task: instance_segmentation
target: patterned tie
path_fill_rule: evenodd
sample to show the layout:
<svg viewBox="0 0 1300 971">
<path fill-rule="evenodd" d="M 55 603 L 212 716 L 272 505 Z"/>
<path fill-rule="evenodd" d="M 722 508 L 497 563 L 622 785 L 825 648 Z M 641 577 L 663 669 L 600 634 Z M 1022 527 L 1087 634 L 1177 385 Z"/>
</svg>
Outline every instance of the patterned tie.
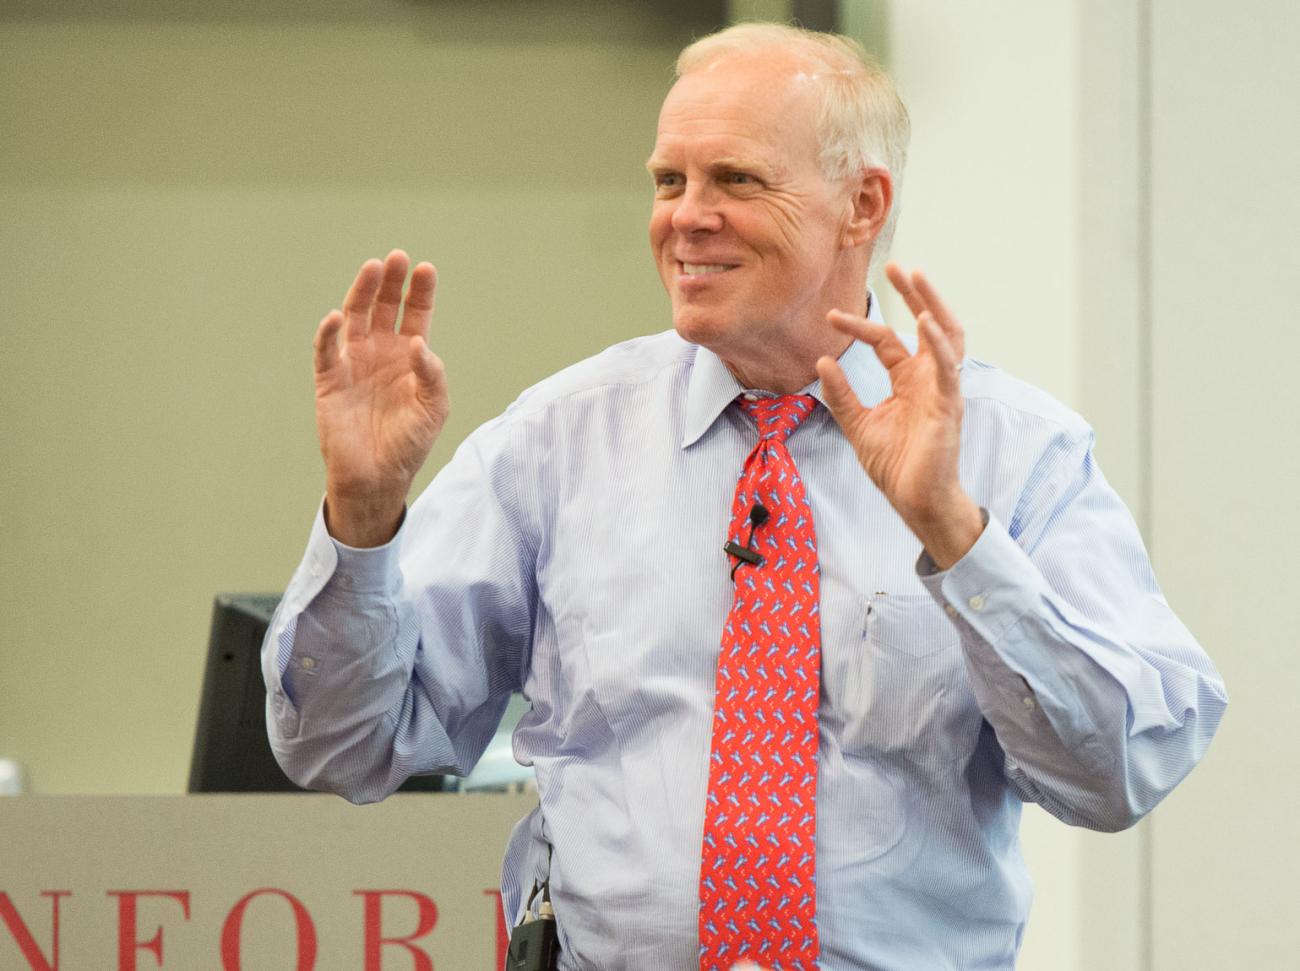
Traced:
<svg viewBox="0 0 1300 971">
<path fill-rule="evenodd" d="M 786 396 L 739 402 L 757 422 L 760 439 L 744 463 L 732 507 L 729 541 L 763 556 L 758 565 L 728 554 L 735 582 L 734 600 L 724 627 L 718 665 L 700 881 L 700 950 L 702 971 L 724 971 L 743 958 L 780 971 L 813 971 L 820 953 L 815 922 L 815 800 L 820 663 L 819 572 L 812 519 L 804 488 L 784 441 L 816 405 L 811 396 Z M 767 509 L 768 518 L 755 528 L 750 513 L 756 503 Z"/>
</svg>

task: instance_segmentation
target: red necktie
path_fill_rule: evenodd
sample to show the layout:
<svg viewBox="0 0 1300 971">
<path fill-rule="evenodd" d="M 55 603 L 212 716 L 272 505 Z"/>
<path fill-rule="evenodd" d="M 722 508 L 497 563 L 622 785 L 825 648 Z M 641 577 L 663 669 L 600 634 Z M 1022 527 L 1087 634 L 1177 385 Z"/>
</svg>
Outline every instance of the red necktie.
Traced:
<svg viewBox="0 0 1300 971">
<path fill-rule="evenodd" d="M 820 666 L 819 578 L 814 529 L 805 491 L 784 440 L 816 405 L 812 397 L 789 395 L 739 402 L 758 424 L 759 441 L 745 461 L 732 506 L 728 540 L 762 555 L 758 565 L 728 554 L 735 581 L 735 597 L 724 627 L 718 666 L 700 881 L 700 950 L 702 971 L 724 971 L 743 958 L 782 971 L 813 971 L 819 954 L 815 917 L 815 800 Z M 750 516 L 756 503 L 767 511 L 767 518 Z"/>
</svg>

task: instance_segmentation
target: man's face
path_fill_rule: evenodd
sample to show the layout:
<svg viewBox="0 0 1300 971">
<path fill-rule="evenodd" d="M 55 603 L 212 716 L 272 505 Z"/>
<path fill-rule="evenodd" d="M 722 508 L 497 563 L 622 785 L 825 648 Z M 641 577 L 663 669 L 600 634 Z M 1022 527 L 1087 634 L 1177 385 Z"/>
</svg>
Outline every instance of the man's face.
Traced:
<svg viewBox="0 0 1300 971">
<path fill-rule="evenodd" d="M 710 348 L 727 362 L 752 365 L 795 350 L 827 326 L 825 320 L 843 278 L 844 225 L 851 209 L 845 185 L 826 181 L 817 158 L 815 83 L 787 59 L 777 56 L 728 59 L 677 80 L 661 111 L 655 148 L 647 165 L 656 183 L 649 235 L 661 278 L 671 298 L 675 328 L 684 339 Z"/>
</svg>

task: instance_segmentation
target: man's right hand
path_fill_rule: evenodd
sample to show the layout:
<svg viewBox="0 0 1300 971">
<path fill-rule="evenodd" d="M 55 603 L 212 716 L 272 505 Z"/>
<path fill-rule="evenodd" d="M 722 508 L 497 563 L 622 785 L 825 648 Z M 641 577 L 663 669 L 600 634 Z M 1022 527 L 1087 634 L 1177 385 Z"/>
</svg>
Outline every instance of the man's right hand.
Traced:
<svg viewBox="0 0 1300 971">
<path fill-rule="evenodd" d="M 404 303 L 401 295 L 410 263 L 407 253 L 394 249 L 382 263 L 375 258 L 363 264 L 344 301 L 343 310 L 332 310 L 321 322 L 314 341 L 317 427 L 326 467 L 326 522 L 332 536 L 346 545 L 360 547 L 383 545 L 397 532 L 412 481 L 428 455 L 449 414 L 449 401 L 443 364 L 427 347 L 426 339 L 433 310 L 436 271 L 430 263 L 420 263 L 414 269 Z"/>
</svg>

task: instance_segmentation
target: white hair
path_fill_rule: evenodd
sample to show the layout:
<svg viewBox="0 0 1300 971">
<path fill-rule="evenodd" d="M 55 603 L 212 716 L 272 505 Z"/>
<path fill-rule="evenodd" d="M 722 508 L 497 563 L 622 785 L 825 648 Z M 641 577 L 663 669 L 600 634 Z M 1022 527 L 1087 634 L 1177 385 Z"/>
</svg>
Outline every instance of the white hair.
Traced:
<svg viewBox="0 0 1300 971">
<path fill-rule="evenodd" d="M 821 93 L 817 127 L 820 163 L 827 180 L 847 179 L 867 168 L 880 167 L 889 171 L 893 189 L 892 207 L 874 245 L 872 260 L 873 265 L 888 252 L 899 212 L 899 198 L 910 133 L 910 119 L 890 77 L 855 40 L 831 33 L 813 31 L 783 24 L 754 22 L 734 25 L 689 44 L 676 61 L 676 77 L 698 71 L 729 57 L 781 49 L 817 67 Z"/>
</svg>

